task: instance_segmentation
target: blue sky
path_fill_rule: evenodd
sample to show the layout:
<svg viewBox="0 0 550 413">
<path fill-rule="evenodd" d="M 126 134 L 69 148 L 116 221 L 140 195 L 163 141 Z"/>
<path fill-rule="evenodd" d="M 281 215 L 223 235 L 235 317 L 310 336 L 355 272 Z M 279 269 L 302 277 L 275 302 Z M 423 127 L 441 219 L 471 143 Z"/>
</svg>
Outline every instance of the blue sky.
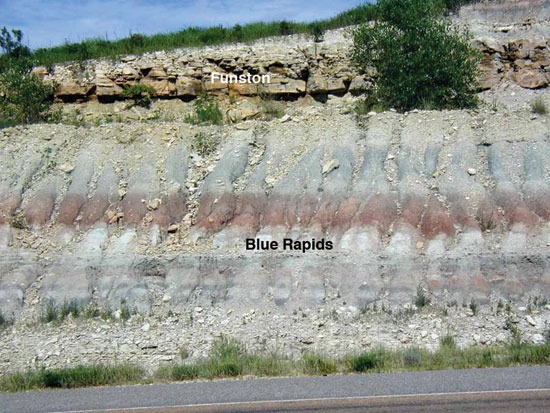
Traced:
<svg viewBox="0 0 550 413">
<path fill-rule="evenodd" d="M 66 40 L 73 42 L 92 37 L 107 37 L 111 40 L 128 36 L 130 32 L 147 34 L 174 31 L 190 26 L 204 26 L 220 25 L 228 26 L 256 21 L 268 21 L 285 19 L 296 21 L 308 21 L 330 17 L 340 12 L 365 2 L 362 0 L 316 0 L 312 1 L 286 0 L 249 0 L 239 1 L 217 0 L 178 1 L 174 0 L 116 0 L 112 1 L 100 0 L 0 0 L 0 27 L 17 28 L 24 32 L 24 43 L 32 48 L 53 46 L 61 44 Z"/>
</svg>

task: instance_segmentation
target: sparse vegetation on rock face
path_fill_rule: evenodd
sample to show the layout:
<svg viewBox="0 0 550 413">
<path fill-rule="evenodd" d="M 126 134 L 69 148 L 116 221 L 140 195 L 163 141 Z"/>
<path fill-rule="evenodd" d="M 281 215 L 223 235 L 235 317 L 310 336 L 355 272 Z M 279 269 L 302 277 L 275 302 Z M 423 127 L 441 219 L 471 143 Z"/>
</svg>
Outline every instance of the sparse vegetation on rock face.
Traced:
<svg viewBox="0 0 550 413">
<path fill-rule="evenodd" d="M 193 144 L 193 147 L 197 153 L 201 156 L 206 156 L 212 153 L 217 147 L 219 143 L 215 136 L 208 134 L 204 132 L 198 132 L 195 136 Z"/>
<path fill-rule="evenodd" d="M 415 305 L 420 309 L 429 305 L 431 301 L 430 299 L 425 292 L 423 288 L 419 286 L 417 289 L 417 293 L 414 300 Z"/>
<path fill-rule="evenodd" d="M 417 108 L 432 109 L 467 108 L 477 106 L 476 93 L 479 61 L 477 53 L 468 41 L 468 35 L 451 26 L 450 21 L 443 19 L 439 3 L 428 0 L 380 0 L 377 4 L 377 20 L 374 25 L 362 25 L 353 32 L 354 44 L 352 51 L 352 56 L 356 63 L 366 72 L 372 67 L 376 70 L 375 89 L 368 101 L 373 105 L 378 104 L 404 111 Z"/>
<path fill-rule="evenodd" d="M 129 87 L 124 90 L 121 97 L 132 99 L 134 100 L 134 104 L 143 107 L 149 107 L 151 103 L 151 98 L 155 93 L 155 89 L 147 85 L 141 84 L 137 84 Z"/>
<path fill-rule="evenodd" d="M 195 100 L 193 104 L 195 110 L 194 114 L 187 117 L 186 122 L 193 124 L 210 124 L 217 125 L 223 123 L 223 115 L 219 106 L 217 102 L 207 93 L 203 93 L 200 97 Z"/>
</svg>

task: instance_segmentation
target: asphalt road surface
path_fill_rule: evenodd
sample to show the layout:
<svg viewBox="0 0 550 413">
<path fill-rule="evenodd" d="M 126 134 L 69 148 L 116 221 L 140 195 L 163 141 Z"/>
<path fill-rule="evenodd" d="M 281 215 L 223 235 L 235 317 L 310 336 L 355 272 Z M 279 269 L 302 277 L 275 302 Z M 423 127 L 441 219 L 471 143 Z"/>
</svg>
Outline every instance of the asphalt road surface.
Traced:
<svg viewBox="0 0 550 413">
<path fill-rule="evenodd" d="M 157 385 L 124 386 L 66 390 L 58 390 L 9 394 L 0 394 L 0 412 L 6 412 L 148 412 L 170 413 L 195 411 L 204 412 L 241 412 L 245 411 L 264 412 L 282 411 L 381 412 L 424 412 L 428 411 L 455 412 L 550 412 L 550 366 L 512 368 L 455 370 L 377 374 L 356 374 L 322 377 L 279 378 L 247 380 L 228 380 L 192 382 Z"/>
</svg>

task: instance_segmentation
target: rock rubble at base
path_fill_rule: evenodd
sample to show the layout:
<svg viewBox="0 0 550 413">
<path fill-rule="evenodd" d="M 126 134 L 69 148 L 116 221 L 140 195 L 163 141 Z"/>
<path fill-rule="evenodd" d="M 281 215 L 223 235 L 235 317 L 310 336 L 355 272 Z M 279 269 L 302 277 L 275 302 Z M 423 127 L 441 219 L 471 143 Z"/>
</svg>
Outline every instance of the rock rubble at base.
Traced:
<svg viewBox="0 0 550 413">
<path fill-rule="evenodd" d="M 315 309 L 304 306 L 282 313 L 275 308 L 262 307 L 237 310 L 218 307 L 190 307 L 183 312 L 167 316 L 159 307 L 152 316 L 133 315 L 127 322 L 97 319 L 69 319 L 61 323 L 17 325 L 8 327 L 0 336 L 0 371 L 4 374 L 42 367 L 50 368 L 69 367 L 78 365 L 122 363 L 137 363 L 152 372 L 162 364 L 191 362 L 207 355 L 213 342 L 222 335 L 240 340 L 250 350 L 300 358 L 305 351 L 315 352 L 335 358 L 384 346 L 389 349 L 425 348 L 435 350 L 444 336 L 451 335 L 459 346 L 486 345 L 505 345 L 511 341 L 511 332 L 505 329 L 507 320 L 511 320 L 521 332 L 524 341 L 542 345 L 550 320 L 550 308 L 543 307 L 530 314 L 514 307 L 510 313 L 503 310 L 498 316 L 495 312 L 496 305 L 480 307 L 476 316 L 468 307 L 448 307 L 446 316 L 439 310 L 426 308 L 421 311 L 395 307 L 391 315 L 388 308 L 362 310 L 338 300 L 323 309 Z"/>
</svg>

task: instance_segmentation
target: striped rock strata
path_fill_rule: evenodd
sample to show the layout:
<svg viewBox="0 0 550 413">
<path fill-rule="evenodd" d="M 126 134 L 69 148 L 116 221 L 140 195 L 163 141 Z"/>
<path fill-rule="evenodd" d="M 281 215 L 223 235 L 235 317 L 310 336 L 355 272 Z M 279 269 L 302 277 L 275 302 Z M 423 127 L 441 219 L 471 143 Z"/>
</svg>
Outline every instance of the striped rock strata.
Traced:
<svg viewBox="0 0 550 413">
<path fill-rule="evenodd" d="M 185 124 L 141 125 L 107 125 L 87 129 L 58 125 L 38 125 L 26 128 L 5 129 L 0 148 L 0 304 L 3 313 L 16 316 L 40 308 L 49 299 L 115 307 L 123 300 L 144 312 L 155 306 L 222 305 L 241 307 L 271 306 L 278 308 L 322 305 L 335 299 L 360 307 L 381 299 L 393 303 L 409 302 L 420 284 L 441 300 L 488 300 L 493 296 L 520 299 L 550 292 L 550 135 L 547 122 L 521 113 L 420 112 L 403 115 L 388 113 L 371 116 L 361 127 L 346 115 L 337 129 L 319 119 L 310 124 L 272 122 L 270 127 L 244 131 L 225 126 L 213 130 L 223 138 L 218 152 L 202 158 L 192 148 L 193 127 Z M 267 241 L 326 239 L 334 244 L 332 250 L 245 251 L 246 237 Z M 112 136 L 134 135 L 132 143 L 121 143 Z"/>
</svg>

